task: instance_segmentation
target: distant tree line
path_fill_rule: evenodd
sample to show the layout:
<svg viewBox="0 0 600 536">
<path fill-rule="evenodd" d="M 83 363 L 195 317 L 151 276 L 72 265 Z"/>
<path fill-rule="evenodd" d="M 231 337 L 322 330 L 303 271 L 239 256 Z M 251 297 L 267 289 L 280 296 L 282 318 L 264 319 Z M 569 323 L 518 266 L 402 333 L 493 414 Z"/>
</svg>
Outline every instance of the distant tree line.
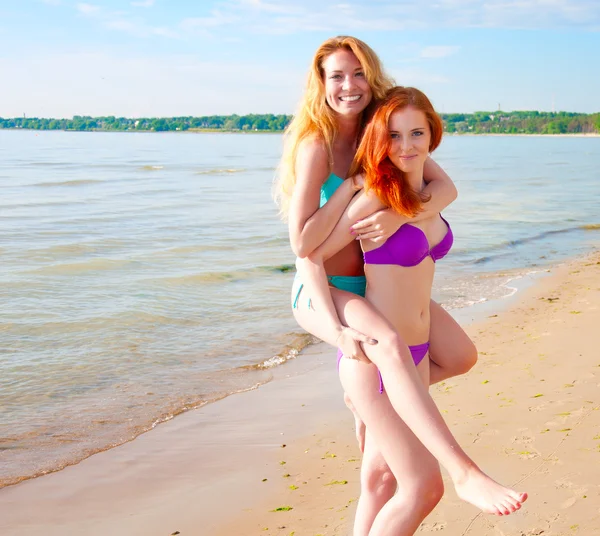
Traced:
<svg viewBox="0 0 600 536">
<path fill-rule="evenodd" d="M 510 112 L 496 111 L 498 112 L 476 112 L 472 114 L 441 114 L 445 125 L 445 131 L 449 133 L 469 133 L 478 134 L 491 133 L 514 134 L 564 134 L 587 133 L 600 133 L 600 113 L 590 114 L 559 112 L 518 111 Z"/>
<path fill-rule="evenodd" d="M 91 131 L 157 131 L 217 130 L 230 131 L 283 131 L 293 116 L 287 115 L 259 114 L 251 114 L 242 116 L 235 115 L 225 116 L 219 116 L 155 118 L 129 118 L 109 116 L 105 117 L 75 116 L 71 119 L 22 118 L 4 119 L 0 117 L 0 128 L 11 129 L 56 130 Z"/>
<path fill-rule="evenodd" d="M 145 118 L 103 117 L 75 116 L 71 119 L 23 118 L 4 119 L 0 117 L 0 128 L 9 129 L 96 131 L 177 131 L 200 130 L 277 132 L 283 131 L 292 119 L 292 115 L 251 114 L 242 116 L 236 115 L 223 116 L 219 115 L 198 117 Z M 491 133 L 514 134 L 557 134 L 580 133 L 600 133 L 600 113 L 588 114 L 560 112 L 517 111 L 511 112 L 495 111 L 497 112 L 476 112 L 472 114 L 441 114 L 446 132 L 480 134 Z"/>
</svg>

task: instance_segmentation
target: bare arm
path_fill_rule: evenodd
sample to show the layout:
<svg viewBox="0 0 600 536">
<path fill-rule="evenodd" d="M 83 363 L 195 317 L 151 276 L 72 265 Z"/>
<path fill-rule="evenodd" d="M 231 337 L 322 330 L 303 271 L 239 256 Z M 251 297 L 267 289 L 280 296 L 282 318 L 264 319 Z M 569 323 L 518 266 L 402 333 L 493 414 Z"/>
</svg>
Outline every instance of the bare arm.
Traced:
<svg viewBox="0 0 600 536">
<path fill-rule="evenodd" d="M 438 164 L 430 158 L 425 161 L 424 178 L 427 185 L 423 191 L 431 196 L 429 202 L 423 204 L 422 211 L 412 218 L 401 215 L 391 209 L 380 210 L 359 222 L 355 223 L 352 227 L 363 240 L 369 239 L 376 243 L 385 241 L 404 224 L 410 221 L 419 221 L 430 218 L 439 213 L 452 203 L 457 197 L 457 190 L 452 180 Z"/>
<path fill-rule="evenodd" d="M 377 197 L 363 192 L 355 197 L 350 203 L 326 241 L 307 257 L 297 259 L 296 265 L 301 278 L 308 290 L 313 306 L 324 313 L 322 317 L 327 334 L 324 340 L 332 345 L 340 347 L 345 355 L 357 357 L 366 359 L 357 341 L 364 341 L 372 344 L 377 342 L 343 325 L 338 316 L 329 287 L 324 265 L 324 261 L 336 253 L 352 241 L 354 237 L 350 231 L 350 226 L 353 221 L 382 207 L 381 203 Z"/>
<path fill-rule="evenodd" d="M 289 229 L 290 241 L 293 252 L 299 257 L 305 257 L 322 244 L 332 231 L 344 210 L 353 196 L 359 188 L 356 182 L 346 179 L 323 207 L 319 208 L 321 187 L 328 177 L 330 172 L 327 150 L 319 140 L 306 140 L 301 143 L 298 153 L 296 167 L 296 181 L 290 202 L 289 219 Z"/>
</svg>

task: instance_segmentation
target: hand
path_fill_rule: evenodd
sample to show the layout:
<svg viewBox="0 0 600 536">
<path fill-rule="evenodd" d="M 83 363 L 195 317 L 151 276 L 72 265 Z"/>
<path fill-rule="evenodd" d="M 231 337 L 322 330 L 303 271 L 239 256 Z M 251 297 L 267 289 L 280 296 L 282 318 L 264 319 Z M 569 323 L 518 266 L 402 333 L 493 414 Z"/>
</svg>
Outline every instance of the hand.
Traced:
<svg viewBox="0 0 600 536">
<path fill-rule="evenodd" d="M 404 224 L 409 220 L 391 209 L 383 209 L 357 222 L 351 227 L 351 231 L 355 234 L 357 240 L 370 240 L 375 243 L 382 242 L 386 240 L 400 228 Z"/>
<path fill-rule="evenodd" d="M 350 359 L 355 359 L 367 363 L 371 363 L 371 362 L 364 353 L 359 343 L 364 343 L 373 345 L 378 344 L 378 341 L 352 328 L 345 326 L 343 326 L 337 338 L 335 343 L 342 352 L 343 356 Z"/>
</svg>

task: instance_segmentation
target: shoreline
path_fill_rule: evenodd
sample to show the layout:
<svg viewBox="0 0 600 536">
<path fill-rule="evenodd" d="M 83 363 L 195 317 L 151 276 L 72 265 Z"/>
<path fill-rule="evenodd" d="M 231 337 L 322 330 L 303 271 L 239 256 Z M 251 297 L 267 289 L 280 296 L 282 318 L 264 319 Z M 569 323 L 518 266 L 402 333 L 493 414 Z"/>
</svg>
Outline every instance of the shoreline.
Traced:
<svg viewBox="0 0 600 536">
<path fill-rule="evenodd" d="M 0 490 L 0 526 L 3 534 L 42 535 L 81 533 L 92 535 L 109 532 L 133 534 L 165 533 L 198 534 L 199 525 L 211 530 L 201 534 L 290 534 L 295 528 L 298 535 L 320 530 L 322 534 L 346 534 L 351 521 L 358 487 L 358 453 L 352 429 L 352 415 L 344 408 L 336 368 L 331 366 L 333 350 L 322 343 L 310 347 L 298 358 L 274 371 L 275 379 L 258 389 L 237 395 L 183 414 L 131 442 L 96 455 L 64 470 Z M 578 260 L 568 261 L 550 269 L 550 277 L 536 278 L 530 287 L 497 304 L 488 303 L 481 314 L 491 317 L 467 328 L 480 349 L 480 364 L 465 377 L 454 379 L 433 389 L 434 397 L 463 445 L 471 435 L 478 449 L 499 449 L 494 442 L 483 441 L 495 436 L 483 434 L 459 419 L 471 400 L 458 398 L 453 388 L 468 382 L 470 393 L 485 398 L 485 385 L 496 380 L 479 378 L 483 374 L 502 373 L 501 365 L 492 361 L 494 336 L 498 344 L 505 342 L 499 332 L 517 309 L 561 308 L 561 300 L 541 303 L 539 293 L 554 292 L 558 280 L 571 272 L 589 272 L 584 264 L 600 258 L 598 251 Z M 425 525 L 447 523 L 450 491 Z M 489 471 L 495 475 L 520 477 L 518 460 L 528 455 L 512 455 L 510 467 Z M 588 318 L 571 310 L 565 312 L 567 320 Z M 452 510 L 471 512 L 473 508 L 455 502 Z M 536 317 L 527 312 L 524 321 L 534 321 Z M 270 511 L 289 506 L 294 510 Z M 540 460 L 541 451 L 530 458 Z M 484 524 L 474 534 L 483 534 Z M 32 518 L 28 511 L 35 511 L 38 517 Z M 532 343 L 526 338 L 521 344 Z"/>
<path fill-rule="evenodd" d="M 2 128 L 0 131 L 22 131 L 45 132 L 70 132 L 105 133 L 124 133 L 129 134 L 133 133 L 148 134 L 183 134 L 188 133 L 197 134 L 201 133 L 242 134 L 284 134 L 285 130 L 235 130 L 190 128 L 186 130 L 163 130 L 159 131 L 151 130 L 103 130 L 99 129 L 81 130 L 49 129 L 8 128 Z M 483 136 L 493 137 L 497 136 L 510 137 L 545 137 L 550 138 L 554 137 L 589 138 L 596 138 L 600 137 L 600 132 L 592 133 L 568 133 L 554 134 L 532 133 L 471 133 L 467 132 L 461 133 L 444 131 L 443 136 L 461 137 L 466 136 L 470 137 Z"/>
</svg>

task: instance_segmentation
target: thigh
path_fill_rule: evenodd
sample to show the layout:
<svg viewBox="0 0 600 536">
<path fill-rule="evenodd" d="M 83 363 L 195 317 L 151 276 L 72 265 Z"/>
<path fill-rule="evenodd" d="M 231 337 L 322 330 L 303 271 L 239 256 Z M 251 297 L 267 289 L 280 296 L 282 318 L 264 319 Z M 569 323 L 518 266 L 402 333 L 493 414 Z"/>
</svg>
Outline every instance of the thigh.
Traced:
<svg viewBox="0 0 600 536">
<path fill-rule="evenodd" d="M 386 394 L 379 394 L 379 378 L 376 366 L 353 360 L 343 358 L 340 364 L 340 378 L 345 391 L 349 394 L 359 414 L 366 424 L 368 437 L 372 440 L 370 446 L 365 445 L 365 453 L 369 454 L 368 463 L 374 463 L 378 456 L 382 456 L 396 478 L 400 490 L 409 490 L 419 486 L 419 482 L 426 481 L 439 475 L 440 471 L 438 462 L 416 437 L 394 410 Z M 423 360 L 418 368 L 425 367 L 427 360 Z"/>
<path fill-rule="evenodd" d="M 430 359 L 435 363 L 442 367 L 454 367 L 460 360 L 467 360 L 476 359 L 477 351 L 474 344 L 466 333 L 462 328 L 443 307 L 431 299 L 430 304 Z"/>
<path fill-rule="evenodd" d="M 377 340 L 387 340 L 395 334 L 395 330 L 387 320 L 379 313 L 377 309 L 364 298 L 352 293 L 331 287 L 331 292 L 335 307 L 342 324 L 353 328 Z M 315 309 L 313 305 L 309 305 L 310 298 L 304 287 L 297 297 L 297 306 L 293 308 L 293 313 L 296 320 L 303 329 L 321 339 L 334 345 L 335 341 L 330 340 L 332 335 L 327 328 L 329 324 L 323 312 Z"/>
</svg>

